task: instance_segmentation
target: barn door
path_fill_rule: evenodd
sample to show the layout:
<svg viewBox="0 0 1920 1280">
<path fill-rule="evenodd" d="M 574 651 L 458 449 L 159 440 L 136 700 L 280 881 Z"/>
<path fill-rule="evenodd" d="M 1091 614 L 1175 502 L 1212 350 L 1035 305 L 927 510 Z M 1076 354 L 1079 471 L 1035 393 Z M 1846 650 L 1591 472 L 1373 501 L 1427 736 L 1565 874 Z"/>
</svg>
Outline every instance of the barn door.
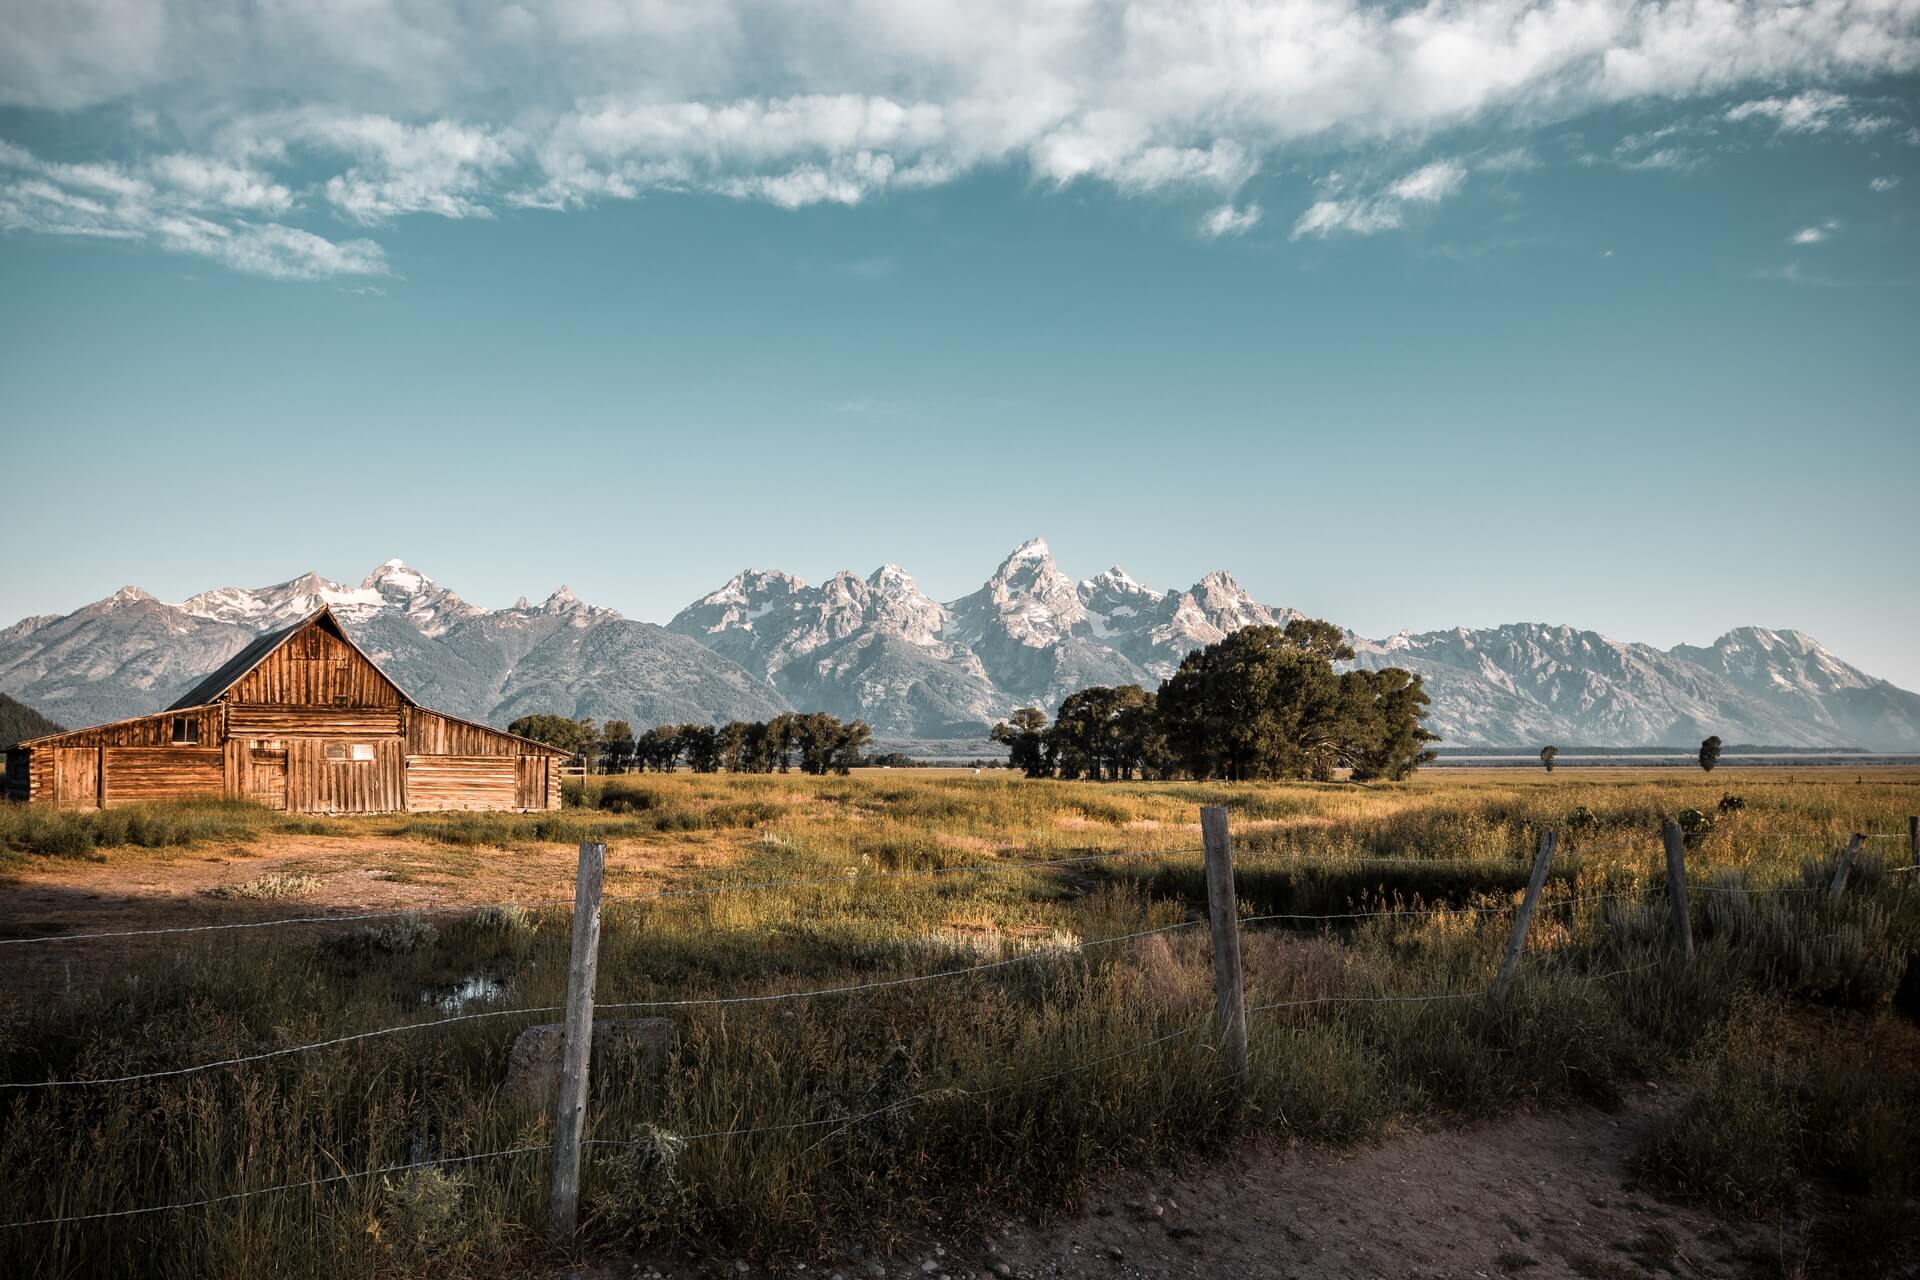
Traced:
<svg viewBox="0 0 1920 1280">
<path fill-rule="evenodd" d="M 543 810 L 548 807 L 547 788 L 547 759 L 543 756 L 516 756 L 516 785 L 515 808 L 523 810 Z"/>
<path fill-rule="evenodd" d="M 99 807 L 102 760 L 102 749 L 97 747 L 54 748 L 54 800 L 58 807 Z"/>
<path fill-rule="evenodd" d="M 245 765 L 244 793 L 246 797 L 270 809 L 283 810 L 288 809 L 288 753 L 282 741 L 256 741 L 248 744 Z"/>
</svg>

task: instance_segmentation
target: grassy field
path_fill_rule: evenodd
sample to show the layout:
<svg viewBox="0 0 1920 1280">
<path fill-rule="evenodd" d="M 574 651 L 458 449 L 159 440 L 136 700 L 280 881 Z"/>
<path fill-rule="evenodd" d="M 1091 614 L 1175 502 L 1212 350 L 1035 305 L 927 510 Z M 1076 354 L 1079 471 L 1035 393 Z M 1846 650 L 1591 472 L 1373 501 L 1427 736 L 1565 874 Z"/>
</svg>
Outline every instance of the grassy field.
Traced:
<svg viewBox="0 0 1920 1280">
<path fill-rule="evenodd" d="M 0 867 L 16 887 L 104 889 L 233 850 L 214 889 L 140 899 L 156 920 L 246 920 L 352 906 L 309 868 L 321 849 L 425 904 L 566 898 L 571 841 L 611 843 L 599 1002 L 640 1005 L 878 983 L 1014 960 L 984 971 L 805 999 L 624 1009 L 672 1019 L 676 1048 L 659 1083 L 629 1063 L 596 1064 L 584 1226 L 566 1256 L 601 1256 L 666 1240 L 761 1255 L 801 1254 L 997 1210 L 1060 1208 L 1105 1169 L 1206 1153 L 1260 1132 L 1337 1143 L 1522 1105 L 1613 1100 L 1626 1081 L 1672 1077 L 1689 1096 L 1642 1155 L 1647 1179 L 1745 1215 L 1823 1205 L 1822 1257 L 1862 1269 L 1889 1265 L 1913 1249 L 1920 1087 L 1912 1030 L 1888 1006 L 1920 927 L 1903 832 L 1920 799 L 1916 771 L 1562 772 L 1446 770 L 1398 786 L 1069 783 L 912 771 L 834 777 L 689 775 L 598 781 L 561 812 L 298 821 L 228 804 L 86 814 L 0 808 Z M 512 1037 L 563 997 L 568 921 L 562 906 L 534 905 L 329 926 L 172 935 L 117 952 L 112 977 L 60 991 L 18 976 L 0 998 L 0 1081 L 86 1080 L 158 1072 L 470 1011 L 504 1015 L 129 1084 L 0 1091 L 0 1196 L 14 1220 L 107 1213 L 330 1178 L 324 1185 L 141 1216 L 10 1230 L 0 1252 L 53 1275 L 508 1275 L 544 1260 L 545 1152 L 455 1160 L 544 1144 L 548 1118 L 516 1112 L 499 1090 Z M 1251 1007 L 1252 1064 L 1245 1079 L 1228 1079 L 1214 1050 L 1197 808 L 1215 802 L 1232 810 Z M 1691 809 L 1712 820 L 1688 853 L 1698 951 L 1691 967 L 1671 963 L 1658 826 Z M 1539 831 L 1563 840 L 1517 987 L 1503 1004 L 1485 997 Z M 1901 838 L 1875 841 L 1840 900 L 1824 894 L 1835 851 L 1852 830 Z M 338 1175 L 422 1162 L 436 1167 L 364 1178 Z M 1376 913 L 1323 922 L 1258 916 Z M 7 950 L 82 949 L 80 940 Z"/>
</svg>

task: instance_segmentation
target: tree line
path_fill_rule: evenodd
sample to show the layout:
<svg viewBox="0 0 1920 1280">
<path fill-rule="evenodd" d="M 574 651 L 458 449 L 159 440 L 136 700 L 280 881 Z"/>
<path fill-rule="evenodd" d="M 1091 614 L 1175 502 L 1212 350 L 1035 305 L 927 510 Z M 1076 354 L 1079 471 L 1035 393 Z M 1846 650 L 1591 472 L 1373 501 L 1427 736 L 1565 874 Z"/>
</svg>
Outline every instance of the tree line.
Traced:
<svg viewBox="0 0 1920 1280">
<path fill-rule="evenodd" d="M 584 762 L 589 772 L 675 771 L 683 764 L 694 772 L 788 773 L 795 767 L 807 774 L 843 773 L 866 762 L 865 750 L 872 740 L 871 728 L 863 721 L 844 722 L 826 713 L 785 713 L 769 721 L 733 721 L 719 726 L 687 723 L 658 725 L 636 734 L 629 721 L 616 719 L 597 725 L 593 719 L 544 714 L 524 716 L 509 723 L 509 732 L 567 750 Z"/>
<path fill-rule="evenodd" d="M 1249 626 L 1190 654 L 1155 693 L 1136 685 L 1085 688 L 1065 698 L 1051 724 L 1040 708 L 1023 708 L 992 729 L 992 736 L 1009 747 L 1009 764 L 1032 777 L 1111 779 L 1183 777 L 1232 780 L 1307 778 L 1329 780 L 1343 767 L 1355 781 L 1403 779 L 1435 757 L 1428 744 L 1439 740 L 1421 724 L 1429 701 L 1419 676 L 1399 668 L 1335 672 L 1332 664 L 1355 657 L 1341 630 L 1324 620 L 1296 619 L 1285 627 Z"/>
</svg>

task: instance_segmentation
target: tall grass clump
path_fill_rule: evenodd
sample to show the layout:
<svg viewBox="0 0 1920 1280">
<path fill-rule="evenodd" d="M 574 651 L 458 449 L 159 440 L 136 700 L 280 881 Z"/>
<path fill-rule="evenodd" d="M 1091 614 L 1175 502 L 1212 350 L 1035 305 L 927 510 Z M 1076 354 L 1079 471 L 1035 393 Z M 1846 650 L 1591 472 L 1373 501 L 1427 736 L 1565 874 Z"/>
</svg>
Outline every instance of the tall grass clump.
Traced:
<svg viewBox="0 0 1920 1280">
<path fill-rule="evenodd" d="M 308 829 L 312 824 L 291 819 L 245 800 L 198 799 L 100 809 L 61 809 L 42 804 L 0 804 L 0 847 L 14 853 L 58 857 L 90 857 L 100 850 L 129 846 L 156 848 L 185 846 L 207 841 L 235 840 L 266 831 Z"/>
</svg>

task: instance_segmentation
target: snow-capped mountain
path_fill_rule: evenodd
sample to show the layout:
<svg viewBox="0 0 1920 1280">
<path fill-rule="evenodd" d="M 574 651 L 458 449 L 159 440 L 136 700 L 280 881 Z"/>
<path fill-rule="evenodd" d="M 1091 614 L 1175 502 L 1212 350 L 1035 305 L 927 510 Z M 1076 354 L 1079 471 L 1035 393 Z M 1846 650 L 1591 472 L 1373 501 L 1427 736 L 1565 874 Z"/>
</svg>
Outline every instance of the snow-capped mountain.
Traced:
<svg viewBox="0 0 1920 1280">
<path fill-rule="evenodd" d="M 794 708 L 867 719 L 883 737 L 972 738 L 1020 705 L 1055 707 L 1066 694 L 1091 684 L 1159 684 L 1189 652 L 1246 625 L 1286 625 L 1299 611 L 1258 602 L 1226 572 L 1209 573 L 1188 589 L 1154 590 L 1116 567 L 1076 582 L 1058 567 L 1045 541 L 1032 539 L 1007 556 L 977 590 L 944 604 L 929 598 L 902 567 L 887 563 L 866 577 L 842 571 L 816 587 L 778 570 L 745 570 L 659 627 L 581 601 L 563 586 L 537 605 L 523 598 L 505 610 L 478 607 L 398 559 L 385 562 L 354 587 L 309 574 L 261 589 L 219 588 L 171 605 L 131 586 L 64 616 L 27 618 L 0 633 L 0 689 L 58 721 L 76 727 L 159 709 L 257 635 L 330 603 L 359 643 L 422 703 L 499 725 L 529 711 L 628 719 L 638 724 L 763 718 Z M 1920 750 L 1920 696 L 1864 674 L 1799 632 L 1742 627 L 1707 645 L 1662 650 L 1564 626 L 1519 625 L 1352 639 L 1359 666 L 1402 666 L 1422 675 L 1433 701 L 1429 725 L 1450 746 L 1691 745 L 1710 732 L 1734 742 Z"/>
<path fill-rule="evenodd" d="M 501 725 L 529 710 L 657 722 L 769 716 L 787 708 L 778 693 L 731 661 L 662 628 L 580 601 L 564 586 L 536 606 L 521 598 L 511 609 L 489 610 L 473 606 L 400 560 L 390 560 L 352 588 L 311 573 L 261 589 L 222 588 L 170 605 L 133 586 L 63 617 L 31 617 L 0 633 L 0 688 L 62 723 L 76 727 L 158 711 L 261 633 L 292 623 L 325 603 L 332 606 L 354 638 L 409 694 L 436 709 Z"/>
<path fill-rule="evenodd" d="M 486 613 L 398 559 L 390 559 L 368 574 L 358 587 L 351 588 L 310 573 L 281 584 L 257 589 L 226 587 L 192 596 L 177 607 L 195 617 L 244 626 L 256 631 L 269 630 L 301 619 L 325 603 L 344 619 L 359 622 L 385 611 L 399 611 L 425 635 L 440 636 L 463 620 Z"/>
<path fill-rule="evenodd" d="M 1116 566 L 1076 583 L 1058 568 L 1045 541 L 1036 538 L 1013 550 L 979 589 L 941 607 L 914 589 L 910 626 L 870 608 L 831 607 L 831 600 L 860 600 L 852 573 L 814 590 L 786 574 L 749 570 L 675 617 L 667 626 L 767 675 L 794 705 L 859 715 L 899 735 L 941 736 L 971 718 L 976 727 L 1023 704 L 1053 708 L 1066 694 L 1091 684 L 1139 683 L 1151 688 L 1172 673 L 1186 654 L 1247 625 L 1285 625 L 1301 611 L 1258 602 L 1225 571 L 1210 572 L 1188 589 L 1154 590 Z M 1448 744 L 1470 746 L 1695 744 L 1709 732 L 1731 741 L 1807 746 L 1856 746 L 1892 750 L 1920 746 L 1920 698 L 1853 669 L 1799 633 L 1742 628 L 1703 650 L 1683 645 L 1669 652 L 1568 627 L 1518 624 L 1496 628 L 1395 635 L 1379 642 L 1352 635 L 1358 666 L 1402 666 L 1422 675 L 1433 702 L 1430 725 Z M 912 582 L 891 564 L 866 581 Z"/>
<path fill-rule="evenodd" d="M 979 732 L 1000 713 L 1003 700 L 972 651 L 948 641 L 949 611 L 926 596 L 902 568 L 888 563 L 865 579 L 844 571 L 815 588 L 786 573 L 746 570 L 680 613 L 666 625 L 669 631 L 694 639 L 761 676 L 796 706 L 869 721 L 879 732 L 911 737 Z"/>
</svg>

